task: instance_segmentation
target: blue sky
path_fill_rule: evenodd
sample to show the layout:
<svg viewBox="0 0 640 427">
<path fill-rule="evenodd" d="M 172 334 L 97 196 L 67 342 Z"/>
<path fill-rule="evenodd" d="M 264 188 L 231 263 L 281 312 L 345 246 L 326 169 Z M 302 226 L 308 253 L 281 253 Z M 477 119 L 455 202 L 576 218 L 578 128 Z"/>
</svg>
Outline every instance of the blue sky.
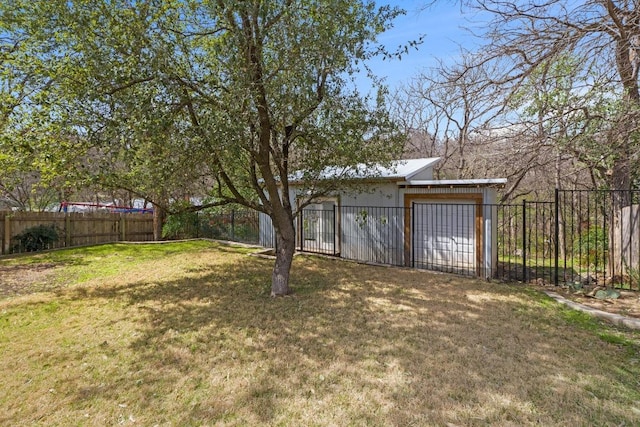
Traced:
<svg viewBox="0 0 640 427">
<path fill-rule="evenodd" d="M 396 1 L 380 2 L 399 6 L 407 11 L 406 15 L 399 17 L 395 22 L 394 28 L 382 34 L 378 39 L 390 50 L 394 50 L 400 45 L 404 45 L 410 40 L 417 40 L 421 35 L 425 36 L 422 44 L 417 50 L 412 50 L 400 60 L 387 60 L 377 59 L 368 63 L 378 77 L 385 77 L 387 83 L 391 89 L 407 81 L 419 73 L 437 65 L 439 59 L 449 63 L 453 61 L 459 54 L 459 44 L 468 46 L 479 43 L 460 27 L 479 26 L 473 20 L 473 16 L 469 14 L 463 15 L 459 6 L 453 2 L 442 0 L 429 7 L 424 6 L 430 0 L 398 0 Z"/>
</svg>

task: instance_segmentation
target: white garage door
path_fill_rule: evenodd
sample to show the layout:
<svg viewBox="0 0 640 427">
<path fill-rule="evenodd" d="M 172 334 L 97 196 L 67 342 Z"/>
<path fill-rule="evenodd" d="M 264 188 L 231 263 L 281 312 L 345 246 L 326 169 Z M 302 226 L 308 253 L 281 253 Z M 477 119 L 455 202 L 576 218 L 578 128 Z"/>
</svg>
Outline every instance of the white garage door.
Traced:
<svg viewBox="0 0 640 427">
<path fill-rule="evenodd" d="M 413 245 L 413 262 L 415 267 L 449 272 L 468 274 L 475 274 L 476 247 L 475 218 L 476 207 L 474 202 L 461 201 L 447 204 L 431 202 L 415 202 L 413 206 L 412 228 Z"/>
</svg>

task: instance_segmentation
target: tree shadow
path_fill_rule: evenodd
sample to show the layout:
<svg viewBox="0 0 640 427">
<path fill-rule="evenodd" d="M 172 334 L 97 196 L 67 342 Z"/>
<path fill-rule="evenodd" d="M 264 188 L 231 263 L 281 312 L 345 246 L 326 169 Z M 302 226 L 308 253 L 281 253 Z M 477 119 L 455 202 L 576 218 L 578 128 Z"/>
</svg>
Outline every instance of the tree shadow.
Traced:
<svg viewBox="0 0 640 427">
<path fill-rule="evenodd" d="M 542 281 L 548 284 L 554 284 L 556 273 L 554 266 L 536 266 L 528 265 L 523 268 L 522 262 L 499 261 L 493 278 L 507 282 L 531 282 Z M 568 281 L 582 280 L 580 274 L 572 267 L 559 266 L 558 271 L 558 278 L 560 283 L 564 283 Z"/>
<path fill-rule="evenodd" d="M 594 345 L 615 359 L 616 348 L 595 341 L 592 334 L 558 322 L 544 306 L 531 301 L 530 295 L 513 287 L 421 271 L 366 266 L 312 257 L 297 257 L 290 277 L 294 295 L 281 298 L 269 298 L 271 261 L 247 257 L 236 258 L 231 262 L 189 272 L 184 278 L 153 282 L 142 280 L 116 287 L 94 288 L 77 297 L 121 299 L 144 315 L 138 336 L 129 343 L 136 359 L 127 370 L 136 372 L 142 381 L 140 407 L 158 410 L 159 423 L 173 421 L 179 424 L 219 423 L 278 424 L 290 419 L 320 424 L 408 425 L 413 424 L 488 424 L 583 423 L 588 419 L 620 422 L 640 419 L 602 402 L 614 399 L 624 390 L 632 402 L 637 393 L 628 389 L 628 376 L 639 374 L 635 368 L 624 373 L 594 357 Z M 171 383 L 198 398 L 178 414 L 163 413 L 167 396 L 154 396 L 153 389 L 171 389 Z"/>
</svg>

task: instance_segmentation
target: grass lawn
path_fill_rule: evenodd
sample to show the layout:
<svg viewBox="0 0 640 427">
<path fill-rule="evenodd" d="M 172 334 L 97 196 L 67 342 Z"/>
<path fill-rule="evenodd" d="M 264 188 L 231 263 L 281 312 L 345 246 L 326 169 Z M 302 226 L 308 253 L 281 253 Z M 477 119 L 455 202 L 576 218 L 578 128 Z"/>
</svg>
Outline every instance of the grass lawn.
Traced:
<svg viewBox="0 0 640 427">
<path fill-rule="evenodd" d="M 291 279 L 295 295 L 275 299 L 269 298 L 271 261 L 247 256 L 248 250 L 198 241 L 183 243 L 99 246 L 0 260 L 0 393 L 0 425 L 152 425 L 165 426 L 206 425 L 453 425 L 640 425 L 640 335 L 601 324 L 526 288 L 422 271 L 370 266 L 306 256 L 295 258 Z"/>
</svg>

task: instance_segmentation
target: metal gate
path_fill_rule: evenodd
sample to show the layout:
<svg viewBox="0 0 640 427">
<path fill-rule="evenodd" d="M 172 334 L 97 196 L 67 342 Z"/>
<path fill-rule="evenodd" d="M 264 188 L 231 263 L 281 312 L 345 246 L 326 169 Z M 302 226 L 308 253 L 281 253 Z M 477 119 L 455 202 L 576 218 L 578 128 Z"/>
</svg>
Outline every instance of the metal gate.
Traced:
<svg viewBox="0 0 640 427">
<path fill-rule="evenodd" d="M 331 202 L 324 202 L 310 205 L 301 210 L 299 214 L 298 231 L 299 250 L 309 252 L 333 255 L 339 254 L 339 231 L 336 226 L 337 212 L 335 203 Z"/>
<path fill-rule="evenodd" d="M 476 275 L 476 239 L 480 237 L 476 235 L 476 206 L 475 202 L 448 204 L 433 202 L 424 201 L 413 203 L 411 215 L 412 221 L 412 267 L 470 275 Z"/>
</svg>

